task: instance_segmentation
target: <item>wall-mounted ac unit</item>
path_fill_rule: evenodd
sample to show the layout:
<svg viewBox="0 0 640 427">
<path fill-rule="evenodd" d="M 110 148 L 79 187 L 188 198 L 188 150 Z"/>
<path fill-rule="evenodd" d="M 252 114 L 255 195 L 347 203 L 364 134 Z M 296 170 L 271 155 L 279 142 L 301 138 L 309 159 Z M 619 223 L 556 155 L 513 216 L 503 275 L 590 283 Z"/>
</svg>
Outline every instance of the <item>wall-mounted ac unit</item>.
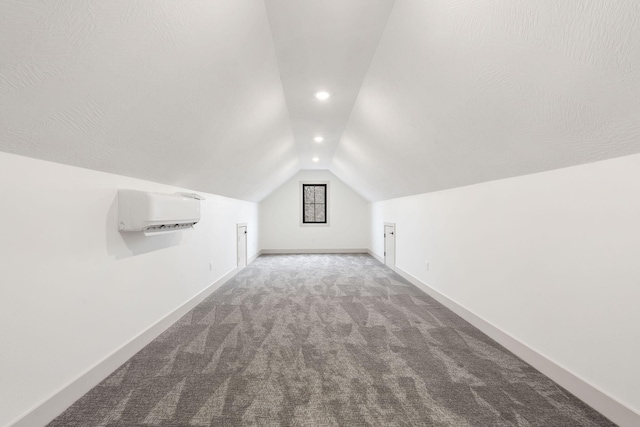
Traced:
<svg viewBox="0 0 640 427">
<path fill-rule="evenodd" d="M 118 210 L 119 214 L 118 225 L 119 231 L 124 232 L 137 231 L 149 235 L 182 230 L 193 227 L 200 219 L 200 200 L 193 195 L 177 194 L 166 194 L 120 189 L 118 193 Z"/>
</svg>

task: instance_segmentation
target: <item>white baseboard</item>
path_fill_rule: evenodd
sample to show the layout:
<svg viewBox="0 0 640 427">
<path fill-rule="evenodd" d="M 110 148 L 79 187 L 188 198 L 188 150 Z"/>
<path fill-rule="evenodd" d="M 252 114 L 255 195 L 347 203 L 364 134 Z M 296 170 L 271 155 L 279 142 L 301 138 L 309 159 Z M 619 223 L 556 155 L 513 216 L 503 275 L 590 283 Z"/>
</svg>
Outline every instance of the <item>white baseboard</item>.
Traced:
<svg viewBox="0 0 640 427">
<path fill-rule="evenodd" d="M 234 276 L 237 272 L 237 267 L 229 272 L 169 314 L 128 342 L 81 375 L 75 380 L 60 389 L 13 422 L 9 425 L 15 427 L 25 427 L 44 426 L 55 418 L 118 368 L 207 297 Z"/>
<path fill-rule="evenodd" d="M 396 266 L 395 271 L 411 283 L 467 321 L 526 362 L 544 374 L 615 423 L 621 426 L 640 426 L 640 414 L 577 375 L 526 345 L 466 308 L 400 268 Z M 375 254 L 369 253 L 377 258 Z"/>
<path fill-rule="evenodd" d="M 384 257 L 382 257 L 375 253 L 370 250 L 367 250 L 367 253 L 380 262 L 384 264 Z"/>
<path fill-rule="evenodd" d="M 640 425 L 640 414 L 594 386 L 588 382 L 512 337 L 493 325 L 400 268 L 396 266 L 396 272 L 423 291 L 479 329 L 509 350 L 616 423 L 623 427 Z M 9 425 L 15 427 L 44 426 L 104 379 L 184 315 L 236 274 L 238 269 L 234 269 L 201 292 L 127 343 L 80 376 Z M 377 254 L 365 249 L 342 249 L 340 250 L 263 250 L 251 257 L 249 263 L 262 254 L 313 253 L 368 253 L 379 261 L 384 262 Z"/>
<path fill-rule="evenodd" d="M 366 253 L 370 252 L 366 249 L 263 249 L 260 254 L 325 254 L 348 253 Z"/>
<path fill-rule="evenodd" d="M 258 251 L 257 253 L 250 257 L 247 261 L 247 265 L 251 264 L 254 261 L 262 254 L 262 251 Z"/>
</svg>

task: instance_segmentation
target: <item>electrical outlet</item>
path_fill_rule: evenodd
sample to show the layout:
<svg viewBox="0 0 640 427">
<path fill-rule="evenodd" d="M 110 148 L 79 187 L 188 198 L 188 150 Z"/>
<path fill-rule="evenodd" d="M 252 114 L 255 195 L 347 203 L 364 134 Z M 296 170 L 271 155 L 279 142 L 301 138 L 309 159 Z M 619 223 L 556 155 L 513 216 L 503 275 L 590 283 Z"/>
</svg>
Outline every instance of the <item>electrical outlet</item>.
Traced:
<svg viewBox="0 0 640 427">
<path fill-rule="evenodd" d="M 429 271 L 430 269 L 430 265 L 429 261 L 424 262 L 426 263 L 426 270 Z"/>
<path fill-rule="evenodd" d="M 209 262 L 209 270 L 212 271 L 213 269 L 213 262 L 211 262 L 213 261 Z"/>
</svg>

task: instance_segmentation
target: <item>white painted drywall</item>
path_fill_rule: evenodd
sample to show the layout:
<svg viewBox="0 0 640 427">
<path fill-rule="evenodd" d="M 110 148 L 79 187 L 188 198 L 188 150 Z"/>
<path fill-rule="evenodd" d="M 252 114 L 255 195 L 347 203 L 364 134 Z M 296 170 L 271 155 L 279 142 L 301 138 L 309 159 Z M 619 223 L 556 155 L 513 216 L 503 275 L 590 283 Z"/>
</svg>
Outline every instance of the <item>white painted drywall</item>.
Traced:
<svg viewBox="0 0 640 427">
<path fill-rule="evenodd" d="M 297 174 L 260 203 L 260 246 L 264 250 L 366 249 L 368 245 L 369 213 L 369 203 L 330 172 L 317 170 L 304 170 Z M 301 194 L 300 181 L 328 181 L 330 197 L 329 226 L 301 226 Z"/>
<path fill-rule="evenodd" d="M 202 220 L 191 230 L 160 236 L 125 235 L 117 231 L 117 189 L 122 188 L 171 193 L 182 189 L 140 180 L 43 161 L 0 152 L 0 215 L 3 225 L 0 230 L 0 426 L 4 426 L 23 415 L 155 323 L 236 267 L 235 239 L 237 222 L 247 222 L 249 227 L 248 256 L 258 252 L 258 204 L 202 193 L 207 198 L 202 203 Z M 209 261 L 213 261 L 213 271 L 209 270 Z"/>
<path fill-rule="evenodd" d="M 189 188 L 246 200 L 259 201 L 298 171 L 298 156 L 281 81 L 265 5 L 262 1 L 194 0 L 186 2 L 171 0 L 117 0 L 90 2 L 83 0 L 70 0 L 62 2 L 0 1 L 0 150 L 6 152 Z"/>
<path fill-rule="evenodd" d="M 640 153 L 640 24 L 640 2 L 636 0 L 571 0 L 549 1 L 513 0 L 420 0 L 414 1 L 396 1 L 337 148 L 330 170 L 371 202 L 436 191 Z"/>
<path fill-rule="evenodd" d="M 279 70 L 300 163 L 300 169 L 324 170 L 329 168 L 333 156 L 354 104 L 364 77 L 368 69 L 395 0 L 332 0 L 310 1 L 266 0 L 265 4 L 271 30 Z M 332 95 L 328 100 L 320 101 L 313 96 L 318 90 L 327 90 Z M 314 144 L 312 139 L 317 136 L 324 136 L 323 144 Z M 316 155 L 320 160 L 311 161 Z"/>
<path fill-rule="evenodd" d="M 371 250 L 380 256 L 383 251 L 382 229 L 384 221 L 396 223 L 396 265 L 513 337 L 634 410 L 640 413 L 640 366 L 637 361 L 640 350 L 640 285 L 640 154 L 595 163 L 431 193 L 372 203 Z"/>
</svg>

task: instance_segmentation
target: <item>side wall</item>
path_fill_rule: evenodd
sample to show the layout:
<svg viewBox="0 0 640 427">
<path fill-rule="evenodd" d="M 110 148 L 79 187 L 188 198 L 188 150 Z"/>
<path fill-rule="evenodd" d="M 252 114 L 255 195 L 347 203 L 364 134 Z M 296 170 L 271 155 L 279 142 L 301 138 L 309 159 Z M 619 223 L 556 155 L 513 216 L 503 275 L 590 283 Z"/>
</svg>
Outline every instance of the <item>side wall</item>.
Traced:
<svg viewBox="0 0 640 427">
<path fill-rule="evenodd" d="M 412 276 L 468 311 L 635 411 L 640 413 L 640 365 L 636 362 L 640 349 L 640 285 L 640 224 L 640 154 L 596 163 L 432 193 L 372 203 L 371 251 L 379 256 L 384 252 L 383 222 L 395 222 L 397 227 L 396 265 L 399 272 Z"/>
<path fill-rule="evenodd" d="M 36 408 L 131 342 L 209 287 L 236 269 L 236 258 L 236 222 L 247 222 L 249 227 L 248 257 L 258 253 L 258 204 L 203 193 L 202 220 L 194 229 L 166 235 L 146 237 L 119 233 L 117 229 L 117 189 L 122 188 L 171 193 L 182 189 L 126 177 L 52 163 L 0 152 L 0 216 L 4 225 L 0 230 L 0 344 L 0 426 L 4 426 Z"/>
<path fill-rule="evenodd" d="M 311 251 L 334 250 L 367 250 L 369 241 L 368 231 L 370 214 L 368 202 L 329 171 L 319 170 L 305 170 L 300 172 L 260 203 L 261 245 L 263 252 L 278 251 Z M 300 181 L 330 182 L 329 226 L 301 226 L 301 194 Z"/>
</svg>

